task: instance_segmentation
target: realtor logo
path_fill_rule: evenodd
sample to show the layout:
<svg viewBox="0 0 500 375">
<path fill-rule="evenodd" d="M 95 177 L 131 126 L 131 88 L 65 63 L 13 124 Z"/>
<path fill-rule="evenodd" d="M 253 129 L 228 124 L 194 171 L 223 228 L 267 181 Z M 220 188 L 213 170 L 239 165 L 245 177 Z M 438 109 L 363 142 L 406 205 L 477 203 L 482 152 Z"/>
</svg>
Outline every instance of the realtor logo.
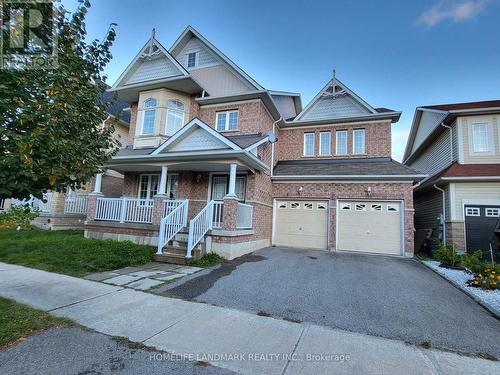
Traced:
<svg viewBox="0 0 500 375">
<path fill-rule="evenodd" d="M 0 0 L 0 69 L 52 69 L 57 67 L 57 47 L 56 28 L 57 18 L 53 0 Z"/>
</svg>

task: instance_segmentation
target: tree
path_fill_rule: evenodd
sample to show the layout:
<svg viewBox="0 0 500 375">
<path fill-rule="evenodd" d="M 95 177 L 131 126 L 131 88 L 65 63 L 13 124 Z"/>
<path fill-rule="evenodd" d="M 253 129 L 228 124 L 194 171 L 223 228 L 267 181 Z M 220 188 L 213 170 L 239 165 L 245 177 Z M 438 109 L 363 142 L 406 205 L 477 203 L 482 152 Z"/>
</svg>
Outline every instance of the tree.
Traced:
<svg viewBox="0 0 500 375">
<path fill-rule="evenodd" d="M 32 69 L 26 68 L 0 69 L 0 198 L 27 198 L 30 194 L 39 197 L 47 190 L 62 191 L 69 187 L 75 189 L 79 188 L 94 176 L 118 149 L 118 142 L 112 139 L 113 127 L 102 127 L 103 122 L 108 116 L 106 109 L 111 103 L 102 99 L 102 94 L 106 89 L 106 77 L 102 71 L 111 58 L 110 48 L 115 38 L 113 23 L 102 41 L 85 42 L 86 33 L 85 18 L 90 6 L 89 0 L 85 0 L 71 16 L 62 6 L 57 7 L 56 25 L 58 65 L 53 69 Z"/>
</svg>

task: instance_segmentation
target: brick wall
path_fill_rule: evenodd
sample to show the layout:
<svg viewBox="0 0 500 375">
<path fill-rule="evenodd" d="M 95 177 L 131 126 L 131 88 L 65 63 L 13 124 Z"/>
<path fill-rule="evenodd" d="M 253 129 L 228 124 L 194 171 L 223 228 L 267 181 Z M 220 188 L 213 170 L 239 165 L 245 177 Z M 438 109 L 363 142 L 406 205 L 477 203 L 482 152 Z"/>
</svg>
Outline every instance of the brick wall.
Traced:
<svg viewBox="0 0 500 375">
<path fill-rule="evenodd" d="M 391 157 L 391 124 L 387 122 L 384 123 L 374 123 L 358 125 L 346 125 L 341 124 L 329 126 L 294 129 L 281 129 L 278 134 L 278 141 L 276 144 L 276 160 L 324 159 L 330 159 L 352 157 Z M 335 130 L 348 130 L 348 154 L 335 156 Z M 354 155 L 352 146 L 354 129 L 365 129 L 366 133 L 365 138 L 366 154 L 360 155 Z M 331 148 L 332 156 L 318 156 L 319 152 L 319 133 L 331 131 Z M 304 133 L 315 133 L 315 157 L 303 157 Z"/>
<path fill-rule="evenodd" d="M 137 103 L 133 103 L 130 108 L 131 112 L 130 124 L 129 128 L 129 132 L 128 136 L 127 145 L 132 145 L 134 144 L 134 140 L 136 129 L 137 121 L 138 105 Z"/>
<path fill-rule="evenodd" d="M 405 251 L 408 253 L 413 253 L 414 244 L 413 203 L 412 183 L 303 183 L 299 184 L 293 183 L 275 183 L 273 187 L 273 194 L 274 198 L 328 199 L 331 203 L 329 236 L 330 240 L 329 247 L 335 248 L 335 237 L 336 209 L 335 205 L 337 199 L 366 199 L 375 200 L 379 199 L 404 200 L 405 216 Z M 372 189 L 372 195 L 369 199 L 366 192 L 369 185 Z M 300 195 L 298 189 L 301 185 L 304 189 Z"/>
</svg>

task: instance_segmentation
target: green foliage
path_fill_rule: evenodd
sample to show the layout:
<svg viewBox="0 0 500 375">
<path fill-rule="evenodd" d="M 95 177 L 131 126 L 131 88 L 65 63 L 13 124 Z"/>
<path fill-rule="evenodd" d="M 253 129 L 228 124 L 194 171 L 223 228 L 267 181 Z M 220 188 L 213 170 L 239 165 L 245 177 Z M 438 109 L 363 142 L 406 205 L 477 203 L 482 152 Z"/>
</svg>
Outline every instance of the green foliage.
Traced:
<svg viewBox="0 0 500 375">
<path fill-rule="evenodd" d="M 89 0 L 85 0 L 71 16 L 60 5 L 57 17 L 57 28 L 58 66 L 53 69 L 0 69 L 0 197 L 28 198 L 30 194 L 40 198 L 45 190 L 62 191 L 68 186 L 76 190 L 90 180 L 118 149 L 118 142 L 112 138 L 113 126 L 103 127 L 102 123 L 108 116 L 106 109 L 112 102 L 101 100 L 101 95 L 106 89 L 104 68 L 111 59 L 110 49 L 115 38 L 114 28 L 110 27 L 103 41 L 86 42 L 85 18 L 90 6 Z"/>
<path fill-rule="evenodd" d="M 482 252 L 483 251 L 479 250 L 471 254 L 464 254 L 463 258 L 462 259 L 461 265 L 465 268 L 470 272 L 474 274 L 476 274 L 482 271 L 486 268 L 486 266 L 482 259 Z"/>
<path fill-rule="evenodd" d="M 31 211 L 27 208 L 20 205 L 18 206 L 13 206 L 7 211 L 0 214 L 0 229 L 18 229 L 16 228 L 25 229 L 31 229 L 31 222 L 37 217 L 39 213 Z"/>
<path fill-rule="evenodd" d="M 89 273 L 108 271 L 128 266 L 143 264 L 152 261 L 155 250 L 152 246 L 137 245 L 129 241 L 98 240 L 84 238 L 82 231 L 52 231 L 32 230 L 28 231 L 0 230 L 0 262 L 12 263 L 59 273 L 75 276 L 82 276 Z"/>
<path fill-rule="evenodd" d="M 36 333 L 41 330 L 56 326 L 70 326 L 74 324 L 70 319 L 54 317 L 46 313 L 15 302 L 11 300 L 0 297 L 0 348 L 32 334 Z"/>
<path fill-rule="evenodd" d="M 193 266 L 202 267 L 211 267 L 216 265 L 222 263 L 225 259 L 217 254 L 212 252 L 213 253 L 208 253 L 203 256 L 199 259 L 195 261 L 190 262 L 189 265 Z"/>
<path fill-rule="evenodd" d="M 454 244 L 449 244 L 445 245 L 440 243 L 433 255 L 436 260 L 440 261 L 441 265 L 448 267 L 460 267 L 463 257 L 464 256 L 456 252 Z"/>
</svg>

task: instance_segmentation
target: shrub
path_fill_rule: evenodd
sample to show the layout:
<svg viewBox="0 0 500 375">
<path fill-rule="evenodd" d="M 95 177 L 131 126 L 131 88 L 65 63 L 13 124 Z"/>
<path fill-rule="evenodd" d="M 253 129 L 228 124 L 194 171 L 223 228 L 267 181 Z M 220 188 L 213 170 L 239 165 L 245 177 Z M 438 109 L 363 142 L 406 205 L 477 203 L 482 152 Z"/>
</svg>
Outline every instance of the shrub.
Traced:
<svg viewBox="0 0 500 375">
<path fill-rule="evenodd" d="M 210 267 L 218 264 L 223 262 L 225 259 L 217 254 L 213 252 L 204 255 L 199 259 L 195 261 L 190 262 L 189 265 L 201 267 Z"/>
<path fill-rule="evenodd" d="M 483 289 L 492 290 L 500 290 L 500 276 L 493 268 L 487 268 L 482 271 L 484 272 L 479 273 L 472 279 L 467 282 L 468 285 L 475 287 L 479 287 Z"/>
<path fill-rule="evenodd" d="M 38 217 L 38 213 L 30 211 L 31 210 L 27 208 L 19 205 L 17 206 L 13 206 L 7 211 L 0 214 L 0 229 L 31 229 L 31 221 Z"/>
<path fill-rule="evenodd" d="M 434 258 L 440 262 L 442 266 L 449 267 L 460 267 L 462 264 L 463 255 L 456 252 L 454 244 L 449 244 L 445 245 L 440 243 L 434 253 Z"/>
<path fill-rule="evenodd" d="M 464 267 L 470 272 L 474 274 L 477 274 L 483 271 L 487 266 L 482 260 L 482 250 L 478 250 L 471 254 L 464 254 L 461 261 L 463 267 Z"/>
</svg>

